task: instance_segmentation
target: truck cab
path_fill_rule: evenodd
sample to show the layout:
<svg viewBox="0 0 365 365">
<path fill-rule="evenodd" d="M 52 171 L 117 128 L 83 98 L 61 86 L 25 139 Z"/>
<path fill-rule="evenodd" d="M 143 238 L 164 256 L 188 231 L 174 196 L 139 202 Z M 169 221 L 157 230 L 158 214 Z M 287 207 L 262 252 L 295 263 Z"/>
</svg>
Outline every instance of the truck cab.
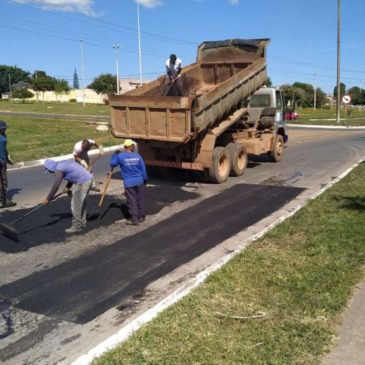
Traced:
<svg viewBox="0 0 365 365">
<path fill-rule="evenodd" d="M 275 116 L 275 130 L 285 130 L 285 123 L 284 119 L 285 113 L 284 109 L 285 107 L 285 103 L 283 94 L 281 90 L 276 88 L 262 87 L 253 94 L 250 98 L 248 105 L 248 111 L 250 118 L 255 119 L 259 119 L 263 115 L 267 115 L 272 114 L 272 116 Z"/>
</svg>

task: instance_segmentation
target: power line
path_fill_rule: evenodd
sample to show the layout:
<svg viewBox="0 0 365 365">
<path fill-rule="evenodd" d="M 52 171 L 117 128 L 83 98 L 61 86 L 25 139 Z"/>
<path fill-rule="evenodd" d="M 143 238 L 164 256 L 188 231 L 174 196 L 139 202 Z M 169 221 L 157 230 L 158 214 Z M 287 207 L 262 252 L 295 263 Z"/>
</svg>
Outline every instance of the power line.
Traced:
<svg viewBox="0 0 365 365">
<path fill-rule="evenodd" d="M 58 13 L 54 13 L 53 15 L 60 17 L 87 24 L 95 25 L 99 27 L 104 28 L 118 32 L 121 32 L 122 29 L 129 32 L 137 33 L 137 29 L 108 21 L 103 20 L 98 18 L 88 18 L 87 20 L 82 16 L 78 14 L 73 14 L 73 16 L 68 16 L 64 14 Z M 180 39 L 176 38 L 168 37 L 158 34 L 144 31 L 145 32 L 140 32 L 146 36 L 151 37 L 162 42 L 171 41 L 183 44 L 196 46 L 198 43 L 193 41 Z M 41 0 L 37 0 L 37 2 L 45 6 L 54 10 L 61 10 L 65 12 L 70 13 L 70 9 L 66 7 L 62 6 L 58 6 Z M 17 3 L 17 5 L 29 7 L 34 9 L 38 11 L 44 11 L 36 6 L 31 4 L 23 3 Z"/>
</svg>

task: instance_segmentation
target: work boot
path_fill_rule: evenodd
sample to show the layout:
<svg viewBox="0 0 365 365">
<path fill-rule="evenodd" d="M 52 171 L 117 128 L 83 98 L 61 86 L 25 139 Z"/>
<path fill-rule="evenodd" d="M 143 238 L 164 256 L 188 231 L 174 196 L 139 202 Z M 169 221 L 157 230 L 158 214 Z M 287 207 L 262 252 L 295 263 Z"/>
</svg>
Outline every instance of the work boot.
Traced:
<svg viewBox="0 0 365 365">
<path fill-rule="evenodd" d="M 126 220 L 126 225 L 132 225 L 136 226 L 140 224 L 139 223 L 138 221 Z"/>
<path fill-rule="evenodd" d="M 65 228 L 65 233 L 69 234 L 81 232 L 82 231 L 82 227 L 78 227 L 72 226 L 70 227 L 66 229 Z"/>
<path fill-rule="evenodd" d="M 17 203 L 12 201 L 8 199 L 6 199 L 5 202 L 2 202 L 1 208 L 4 208 L 13 207 L 17 205 Z"/>
<path fill-rule="evenodd" d="M 93 188 L 92 186 L 90 190 L 96 192 L 100 192 L 100 189 L 95 186 L 93 186 Z"/>
</svg>

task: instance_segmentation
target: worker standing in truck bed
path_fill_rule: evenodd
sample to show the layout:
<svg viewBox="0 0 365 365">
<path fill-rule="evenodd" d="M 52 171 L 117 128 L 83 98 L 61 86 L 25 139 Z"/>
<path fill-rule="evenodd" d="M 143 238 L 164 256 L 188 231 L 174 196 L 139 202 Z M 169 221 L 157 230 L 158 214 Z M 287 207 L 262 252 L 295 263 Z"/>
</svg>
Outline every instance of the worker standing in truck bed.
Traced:
<svg viewBox="0 0 365 365">
<path fill-rule="evenodd" d="M 167 60 L 165 64 L 167 76 L 165 82 L 164 96 L 183 96 L 183 87 L 181 77 L 182 64 L 181 59 L 177 58 L 176 54 L 171 54 Z"/>
</svg>

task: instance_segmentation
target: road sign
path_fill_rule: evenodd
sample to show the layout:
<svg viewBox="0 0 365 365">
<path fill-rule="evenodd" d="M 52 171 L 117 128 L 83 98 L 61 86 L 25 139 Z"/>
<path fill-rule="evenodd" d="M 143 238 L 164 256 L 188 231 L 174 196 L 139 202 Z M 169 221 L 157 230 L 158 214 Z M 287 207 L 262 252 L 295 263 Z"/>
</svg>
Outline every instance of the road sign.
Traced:
<svg viewBox="0 0 365 365">
<path fill-rule="evenodd" d="M 351 98 L 350 95 L 344 95 L 342 98 L 342 102 L 345 104 L 349 104 L 351 102 Z"/>
</svg>

